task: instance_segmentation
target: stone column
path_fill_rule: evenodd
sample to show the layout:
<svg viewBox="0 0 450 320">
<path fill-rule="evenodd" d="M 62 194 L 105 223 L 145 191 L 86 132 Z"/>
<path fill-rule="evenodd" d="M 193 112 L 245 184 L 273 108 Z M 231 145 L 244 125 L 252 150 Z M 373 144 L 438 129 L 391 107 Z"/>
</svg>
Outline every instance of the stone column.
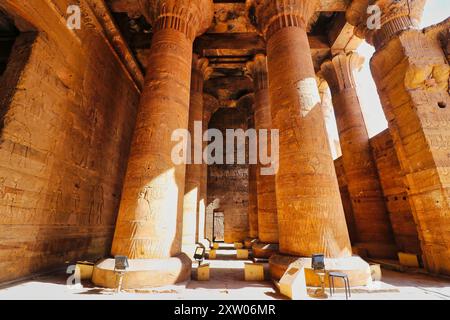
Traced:
<svg viewBox="0 0 450 320">
<path fill-rule="evenodd" d="M 182 212 L 185 176 L 185 164 L 175 165 L 171 157 L 172 149 L 179 142 L 171 142 L 171 136 L 175 129 L 188 129 L 188 122 L 193 44 L 194 38 L 208 28 L 212 20 L 213 4 L 211 0 L 182 1 L 178 0 L 165 0 L 161 1 L 141 1 L 140 3 L 148 20 L 152 23 L 154 32 L 149 58 L 146 81 L 143 90 L 125 179 L 112 248 L 112 256 L 123 255 L 130 259 L 130 269 L 123 278 L 123 288 L 137 288 L 167 285 L 186 280 L 190 277 L 191 261 L 186 255 L 181 254 Z M 116 287 L 116 276 L 114 272 L 114 259 L 108 259 L 96 266 L 92 281 L 97 285 L 108 287 Z"/>
<path fill-rule="evenodd" d="M 249 178 L 248 197 L 248 215 L 249 233 L 244 243 L 246 248 L 252 248 L 257 241 L 258 237 L 258 210 L 257 187 L 257 165 L 253 164 L 249 164 L 249 173 L 248 180 Z M 252 110 L 249 110 L 248 125 L 248 129 L 255 129 L 255 124 L 254 107 L 253 105 Z"/>
<path fill-rule="evenodd" d="M 357 29 L 365 36 L 367 41 L 375 46 L 376 52 L 371 61 L 372 72 L 389 125 L 395 148 L 402 168 L 405 171 L 409 197 L 421 242 L 423 262 L 428 271 L 450 275 L 450 173 L 450 143 L 450 97 L 448 92 L 450 69 L 440 42 L 440 36 L 448 30 L 450 23 L 448 19 L 442 24 L 422 30 L 417 30 L 426 0 L 374 1 L 381 9 L 381 25 L 379 29 L 370 29 L 362 22 Z"/>
<path fill-rule="evenodd" d="M 256 2 L 256 14 L 259 26 L 267 41 L 267 51 L 270 101 L 273 127 L 280 130 L 279 172 L 276 176 L 276 192 L 279 228 L 279 243 L 281 255 L 273 255 L 270 260 L 271 276 L 276 279 L 281 277 L 290 264 L 299 257 L 309 257 L 313 254 L 322 253 L 327 257 L 328 270 L 345 269 L 350 278 L 352 285 L 363 285 L 370 281 L 369 265 L 357 257 L 353 257 L 333 161 L 328 145 L 325 125 L 307 33 L 308 22 L 319 1 L 303 0 L 262 0 Z M 313 272 L 308 271 L 306 276 L 308 285 L 317 285 L 318 281 Z M 296 260 L 307 268 L 311 266 L 310 257 Z"/>
<path fill-rule="evenodd" d="M 191 138 L 191 143 L 190 162 L 186 165 L 185 187 L 183 207 L 183 222 L 182 249 L 184 253 L 191 257 L 194 255 L 196 244 L 199 240 L 200 218 L 200 206 L 205 205 L 200 200 L 200 195 L 201 181 L 203 173 L 203 91 L 204 81 L 208 79 L 212 71 L 209 65 L 208 59 L 203 58 L 199 58 L 197 54 L 193 55 L 191 85 L 189 116 L 189 123 L 188 127 Z M 204 228 L 204 216 L 202 216 L 203 225 Z M 201 236 L 204 238 L 204 231 Z M 204 209 L 201 214 L 204 215 Z M 201 164 L 196 162 L 201 161 Z"/>
<path fill-rule="evenodd" d="M 328 140 L 333 158 L 335 159 L 341 156 L 340 148 L 337 148 L 338 140 L 335 140 L 333 136 L 335 132 L 336 128 L 330 126 L 335 123 L 333 115 L 333 107 L 331 95 L 328 84 L 322 77 L 316 75 L 316 79 L 318 84 L 319 94 L 324 115 L 328 137 Z"/>
<path fill-rule="evenodd" d="M 205 205 L 204 212 L 205 210 L 204 222 L 200 218 L 199 226 L 199 230 L 203 230 L 203 236 L 199 235 L 199 241 L 207 248 L 211 246 L 213 236 L 211 233 L 213 220 L 211 207 L 214 204 L 208 203 L 208 164 L 203 161 L 202 170 L 201 193 L 200 201 L 204 200 L 203 201 Z M 203 96 L 204 103 L 203 118 L 203 132 L 207 131 L 209 127 L 209 123 L 214 113 L 218 110 L 220 105 L 218 99 L 208 93 L 204 93 Z M 203 149 L 204 151 L 210 142 L 204 141 Z M 210 207 L 208 211 L 208 206 Z M 200 212 L 200 217 L 202 214 Z"/>
<path fill-rule="evenodd" d="M 326 80 L 330 86 L 342 153 L 342 159 L 352 206 L 357 238 L 354 246 L 367 252 L 368 256 L 374 258 L 382 258 L 397 259 L 397 251 L 389 218 L 375 162 L 373 158 L 369 142 L 369 137 L 357 93 L 353 74 L 354 70 L 360 68 L 364 59 L 354 52 L 337 54 L 332 60 L 325 61 L 321 67 L 321 74 Z"/>
<path fill-rule="evenodd" d="M 198 227 L 197 229 L 198 233 L 197 242 L 201 244 L 206 248 L 210 248 L 210 243 L 207 239 L 206 234 L 206 219 L 207 197 L 207 188 L 208 164 L 203 160 L 201 167 L 201 172 L 200 191 L 198 205 Z M 208 129 L 208 125 L 211 115 L 204 107 L 203 112 L 203 120 L 202 124 L 203 132 L 206 132 Z M 203 151 L 207 146 L 207 142 L 203 141 Z"/>
<path fill-rule="evenodd" d="M 277 207 L 275 189 L 275 175 L 265 175 L 261 174 L 262 165 L 259 161 L 255 171 L 257 184 L 257 210 L 258 232 L 259 242 L 253 246 L 253 253 L 256 258 L 268 258 L 278 251 L 278 226 Z M 255 108 L 254 113 L 255 129 L 258 131 L 264 129 L 268 131 L 267 145 L 259 143 L 259 154 L 266 154 L 270 155 L 271 146 L 270 135 L 270 131 L 272 128 L 272 123 L 269 94 L 267 70 L 267 58 L 263 55 L 256 55 L 254 60 L 248 63 L 246 67 L 248 75 L 253 79 L 255 94 Z"/>
<path fill-rule="evenodd" d="M 336 122 L 334 115 L 331 93 L 329 86 L 327 82 L 322 75 L 319 74 L 315 76 L 318 83 L 319 92 L 320 96 L 328 133 L 328 138 L 333 157 L 339 185 L 341 198 L 343 205 L 347 228 L 349 233 L 350 240 L 352 244 L 356 242 L 356 231 L 353 214 L 353 210 L 351 206 L 348 188 L 342 164 L 342 153 L 338 136 L 336 136 L 337 131 Z"/>
</svg>

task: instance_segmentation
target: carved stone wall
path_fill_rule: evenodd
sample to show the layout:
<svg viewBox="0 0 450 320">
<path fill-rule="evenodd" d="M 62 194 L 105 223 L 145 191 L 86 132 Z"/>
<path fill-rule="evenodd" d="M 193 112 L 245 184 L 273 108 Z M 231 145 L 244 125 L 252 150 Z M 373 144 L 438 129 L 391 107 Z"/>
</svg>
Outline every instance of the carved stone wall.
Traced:
<svg viewBox="0 0 450 320">
<path fill-rule="evenodd" d="M 224 213 L 225 242 L 230 243 L 237 241 L 244 241 L 247 236 L 249 231 L 248 220 L 249 190 L 249 165 L 230 165 L 225 164 L 221 165 L 208 165 L 208 200 L 207 215 L 212 216 L 213 209 Z M 247 109 L 240 107 L 235 109 L 225 108 L 221 108 L 212 116 L 209 127 L 221 130 L 224 136 L 224 145 L 226 145 L 225 132 L 226 129 L 239 129 L 247 130 Z M 212 232 L 212 225 L 208 222 L 206 235 L 211 236 Z"/>
<path fill-rule="evenodd" d="M 370 140 L 374 159 L 376 163 L 381 184 L 385 198 L 385 202 L 388 210 L 396 244 L 399 251 L 420 255 L 421 251 L 418 237 L 417 228 L 412 212 L 407 191 L 407 186 L 405 182 L 405 175 L 400 165 L 394 146 L 392 137 L 387 129 Z"/>
<path fill-rule="evenodd" d="M 424 31 L 410 30 L 402 32 L 377 51 L 371 61 L 372 72 L 389 125 L 400 164 L 405 173 L 414 216 L 418 226 L 418 231 L 422 246 L 423 257 L 426 268 L 432 272 L 450 274 L 450 236 L 449 197 L 450 167 L 449 152 L 450 128 L 449 124 L 450 114 L 449 78 L 450 68 L 440 41 L 440 34 L 449 27 L 449 19 L 442 24 L 429 28 Z"/>
<path fill-rule="evenodd" d="M 139 92 L 135 83 L 124 70 L 123 64 L 112 51 L 104 36 L 87 24 L 77 33 L 70 31 L 50 6 L 42 5 L 37 9 L 27 1 L 6 1 L 6 8 L 16 15 L 31 16 L 38 32 L 34 34 L 25 33 L 20 36 L 13 49 L 12 59 L 0 83 L 0 191 L 0 283 L 63 266 L 65 262 L 81 259 L 98 259 L 109 253 L 121 192 L 122 185 L 136 113 Z"/>
<path fill-rule="evenodd" d="M 391 135 L 390 136 L 389 130 L 385 130 L 376 136 L 370 139 L 371 150 L 374 158 L 383 192 L 384 198 L 398 251 L 416 254 L 420 256 L 421 252 L 420 243 L 417 230 L 417 226 L 414 220 L 407 190 L 406 179 L 405 174 L 400 165 Z M 335 160 L 335 166 L 337 175 L 348 228 L 351 240 L 353 245 L 357 240 L 353 212 L 350 195 L 348 189 L 348 185 L 341 157 Z"/>
</svg>

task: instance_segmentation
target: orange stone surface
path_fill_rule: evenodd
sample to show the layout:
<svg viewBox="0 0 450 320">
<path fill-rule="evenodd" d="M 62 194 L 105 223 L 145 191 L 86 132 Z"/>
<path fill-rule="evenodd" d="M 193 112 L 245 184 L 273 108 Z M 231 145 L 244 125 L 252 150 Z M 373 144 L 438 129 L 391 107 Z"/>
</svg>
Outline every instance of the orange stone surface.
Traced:
<svg viewBox="0 0 450 320">
<path fill-rule="evenodd" d="M 256 173 L 257 189 L 258 237 L 261 242 L 270 243 L 278 243 L 278 227 L 277 206 L 275 190 L 275 174 L 264 175 L 261 171 L 264 166 L 258 160 L 258 165 L 255 169 Z M 270 155 L 271 149 L 271 133 L 272 125 L 267 74 L 267 64 L 266 57 L 262 55 L 257 55 L 253 61 L 247 64 L 247 71 L 253 80 L 255 89 L 255 109 L 254 114 L 255 128 L 259 133 L 259 130 L 267 130 L 267 143 L 260 143 L 258 152 L 261 154 Z"/>
<path fill-rule="evenodd" d="M 203 135 L 203 86 L 204 82 L 209 76 L 213 69 L 208 67 L 208 63 L 207 59 L 201 58 L 194 54 L 192 65 L 191 88 L 189 114 L 189 123 L 188 128 L 191 136 L 190 151 L 190 164 L 187 164 L 186 168 L 185 185 L 183 207 L 183 224 L 182 243 L 183 251 L 190 256 L 194 255 L 196 243 L 199 241 L 199 228 L 204 228 L 204 222 L 200 224 L 200 214 L 204 220 L 205 213 L 204 208 L 205 204 L 204 199 L 201 199 L 201 185 L 203 164 L 197 163 L 196 152 L 202 157 L 203 143 L 201 139 L 195 139 L 195 135 Z M 195 132 L 195 123 L 201 124 L 199 132 Z"/>
<path fill-rule="evenodd" d="M 346 54 L 342 53 L 338 54 L 331 60 L 324 62 L 321 67 L 321 73 L 330 86 L 342 153 L 342 162 L 345 173 L 348 190 L 353 211 L 353 216 L 356 229 L 356 238 L 355 245 L 367 249 L 370 257 L 383 258 L 395 258 L 397 254 L 397 249 L 394 242 L 392 230 L 381 187 L 375 162 L 370 148 L 369 137 L 356 89 L 353 72 L 360 67 L 363 61 L 360 56 L 353 52 Z"/>
<path fill-rule="evenodd" d="M 328 143 L 322 109 L 304 21 L 309 19 L 318 1 L 293 1 L 293 10 L 281 11 L 280 1 L 260 1 L 257 12 L 261 27 L 267 37 L 267 52 L 269 79 L 269 90 L 273 127 L 280 130 L 280 148 L 279 171 L 276 177 L 276 191 L 278 215 L 280 252 L 298 256 L 310 256 L 315 253 L 322 252 L 328 257 L 345 257 L 351 255 L 351 247 L 332 158 Z"/>
<path fill-rule="evenodd" d="M 149 5 L 149 14 L 157 27 L 153 36 L 149 59 L 150 63 L 147 70 L 147 76 L 141 99 L 122 196 L 112 249 L 112 255 L 125 255 L 132 259 L 169 258 L 177 255 L 181 252 L 182 214 L 186 165 L 175 165 L 170 157 L 175 143 L 170 140 L 175 129 L 188 129 L 193 39 L 211 19 L 211 1 L 191 1 L 186 5 L 176 1 L 164 1 Z M 170 14 L 171 9 L 175 14 Z"/>
</svg>

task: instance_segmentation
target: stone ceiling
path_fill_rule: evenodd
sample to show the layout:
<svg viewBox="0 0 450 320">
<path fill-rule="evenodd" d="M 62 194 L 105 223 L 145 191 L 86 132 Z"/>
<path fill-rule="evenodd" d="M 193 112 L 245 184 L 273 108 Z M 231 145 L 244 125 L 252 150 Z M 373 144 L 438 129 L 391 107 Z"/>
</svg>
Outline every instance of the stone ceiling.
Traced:
<svg viewBox="0 0 450 320">
<path fill-rule="evenodd" d="M 208 58 L 214 70 L 211 79 L 205 86 L 205 91 L 220 99 L 230 99 L 234 100 L 252 91 L 252 85 L 245 75 L 245 65 L 256 53 L 265 53 L 265 42 L 254 26 L 255 19 L 245 0 L 214 0 L 215 11 L 213 23 L 207 32 L 195 40 L 194 51 L 203 57 Z M 333 51 L 346 50 L 353 50 L 360 44 L 361 40 L 353 36 L 353 27 L 346 23 L 345 16 L 345 11 L 349 4 L 350 0 L 321 0 L 319 9 L 310 21 L 309 36 L 312 54 L 316 70 L 320 69 L 320 64 L 326 59 L 330 57 Z M 139 11 L 136 0 L 106 0 L 124 37 L 140 64 L 144 72 L 147 65 L 147 58 L 151 43 L 152 33 L 152 28 Z"/>
</svg>

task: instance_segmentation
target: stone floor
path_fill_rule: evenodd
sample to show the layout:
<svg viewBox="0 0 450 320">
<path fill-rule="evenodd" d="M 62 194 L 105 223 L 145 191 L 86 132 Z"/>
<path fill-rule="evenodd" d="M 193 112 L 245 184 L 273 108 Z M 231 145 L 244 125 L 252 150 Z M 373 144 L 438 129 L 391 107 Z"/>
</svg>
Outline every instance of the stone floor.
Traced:
<svg viewBox="0 0 450 320">
<path fill-rule="evenodd" d="M 72 300 L 87 299 L 91 300 L 110 299 L 165 300 L 262 300 L 285 299 L 274 288 L 271 281 L 259 282 L 244 282 L 244 263 L 249 261 L 235 259 L 236 251 L 230 247 L 222 246 L 217 253 L 217 260 L 209 260 L 211 271 L 211 280 L 206 282 L 194 281 L 173 286 L 161 288 L 118 293 L 113 291 L 94 287 L 90 282 L 83 283 L 83 287 L 75 288 L 70 288 L 65 284 L 69 275 L 61 274 L 54 274 L 40 277 L 6 287 L 0 288 L 0 299 L 57 299 Z M 450 280 L 417 273 L 404 273 L 383 269 L 383 280 L 375 283 L 370 287 L 362 287 L 352 288 L 352 300 L 391 300 L 395 299 L 406 300 L 450 300 Z M 345 299 L 344 291 L 338 291 L 336 295 L 328 299 L 339 300 Z"/>
</svg>

